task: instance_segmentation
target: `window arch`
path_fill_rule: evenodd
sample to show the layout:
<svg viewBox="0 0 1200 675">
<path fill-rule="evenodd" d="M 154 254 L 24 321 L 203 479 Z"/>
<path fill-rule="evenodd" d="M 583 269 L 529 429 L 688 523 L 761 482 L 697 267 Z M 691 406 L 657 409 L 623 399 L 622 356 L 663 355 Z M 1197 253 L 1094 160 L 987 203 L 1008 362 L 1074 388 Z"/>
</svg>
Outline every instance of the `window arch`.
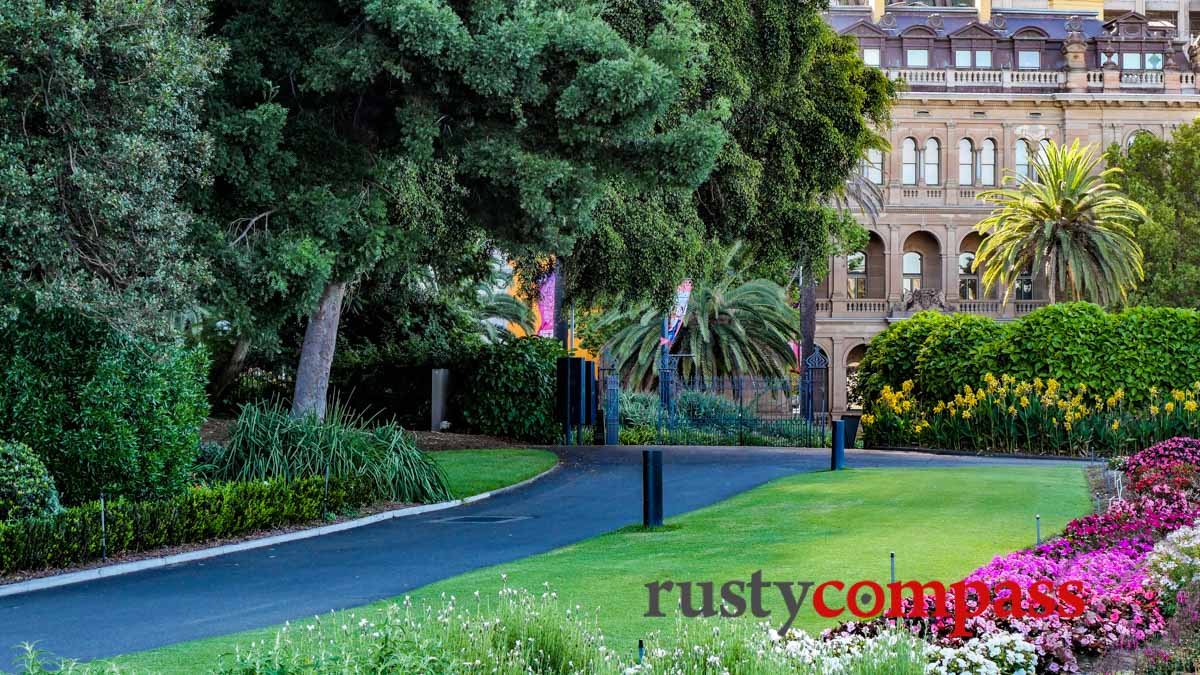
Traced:
<svg viewBox="0 0 1200 675">
<path fill-rule="evenodd" d="M 971 140 L 967 138 L 961 138 L 958 144 L 959 168 L 958 181 L 960 185 L 973 185 L 975 181 L 975 152 L 973 144 Z"/>
<path fill-rule="evenodd" d="M 1131 133 L 1127 139 L 1126 144 L 1126 148 L 1131 148 L 1139 137 L 1146 136 L 1152 138 L 1155 136 L 1150 131 L 1143 129 L 1138 129 Z"/>
<path fill-rule="evenodd" d="M 926 185 L 937 185 L 941 183 L 940 164 L 940 145 L 938 140 L 934 138 L 930 138 L 925 142 L 924 151 L 924 181 Z"/>
<path fill-rule="evenodd" d="M 922 283 L 923 261 L 922 254 L 915 251 L 909 251 L 904 254 L 902 261 L 903 283 L 903 291 L 910 292 L 921 288 Z"/>
<path fill-rule="evenodd" d="M 1027 140 L 1018 138 L 1015 149 L 1015 167 L 1017 179 L 1032 179 L 1031 149 Z"/>
<path fill-rule="evenodd" d="M 852 299 L 862 299 L 867 297 L 867 256 L 862 250 L 848 254 L 847 259 L 847 296 Z"/>
<path fill-rule="evenodd" d="M 863 159 L 861 172 L 864 178 L 875 185 L 883 185 L 883 154 L 881 150 L 872 148 L 867 150 Z"/>
<path fill-rule="evenodd" d="M 918 156 L 916 140 L 911 138 L 905 138 L 902 144 L 902 183 L 906 185 L 917 185 L 918 163 Z"/>
<path fill-rule="evenodd" d="M 983 141 L 980 147 L 979 156 L 979 181 L 981 185 L 990 186 L 995 186 L 996 148 L 996 144 L 993 139 L 989 138 Z"/>
<path fill-rule="evenodd" d="M 979 281 L 977 273 L 972 269 L 975 261 L 975 252 L 964 252 L 959 254 L 959 298 L 965 300 L 979 300 Z"/>
</svg>

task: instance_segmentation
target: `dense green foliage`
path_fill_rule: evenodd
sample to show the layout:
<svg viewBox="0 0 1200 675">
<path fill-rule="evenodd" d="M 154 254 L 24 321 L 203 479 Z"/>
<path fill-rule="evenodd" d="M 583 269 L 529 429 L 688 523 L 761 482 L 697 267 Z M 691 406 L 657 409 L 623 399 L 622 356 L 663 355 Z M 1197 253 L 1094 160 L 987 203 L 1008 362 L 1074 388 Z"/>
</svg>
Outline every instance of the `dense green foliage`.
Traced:
<svg viewBox="0 0 1200 675">
<path fill-rule="evenodd" d="M 50 475 L 42 461 L 24 443 L 0 442 L 0 521 L 47 515 L 57 512 L 60 508 L 58 492 Z"/>
<path fill-rule="evenodd" d="M 181 189 L 202 179 L 211 141 L 199 128 L 205 92 L 223 57 L 219 43 L 205 36 L 205 3 L 188 0 L 169 2 L 158 0 L 5 0 L 0 3 L 0 196 L 0 283 L 34 293 L 40 306 L 72 306 L 112 321 L 123 329 L 156 332 L 165 328 L 172 314 L 192 306 L 194 290 L 203 272 L 203 259 L 186 245 L 193 215 L 176 198 Z M 17 308 L 3 305 L 9 315 Z"/>
<path fill-rule="evenodd" d="M 1149 218 L 1134 226 L 1134 235 L 1144 253 L 1145 280 L 1131 293 L 1130 302 L 1137 304 L 1200 308 L 1200 249 L 1195 244 L 1200 238 L 1200 211 L 1195 197 L 1200 193 L 1200 121 L 1176 128 L 1169 140 L 1162 140 L 1149 133 L 1138 134 L 1126 150 L 1114 145 L 1106 154 L 1108 165 L 1122 170 L 1114 179 L 1130 197 L 1147 208 Z"/>
<path fill-rule="evenodd" d="M 228 443 L 209 459 L 211 475 L 221 480 L 261 481 L 278 479 L 297 480 L 315 476 L 364 479 L 370 483 L 378 496 L 388 500 L 412 503 L 444 500 L 449 496 L 444 474 L 428 456 L 417 449 L 411 436 L 393 423 L 376 424 L 337 405 L 333 406 L 324 421 L 311 415 L 293 417 L 284 409 L 267 403 L 243 406 Z"/>
<path fill-rule="evenodd" d="M 701 36 L 709 48 L 698 79 L 675 106 L 680 115 L 707 106 L 714 96 L 730 101 L 729 142 L 724 146 L 709 179 L 692 194 L 667 189 L 611 194 L 600 204 L 597 229 L 565 261 L 568 294 L 584 306 L 620 297 L 625 303 L 667 306 L 680 279 L 701 274 L 713 263 L 707 244 L 746 240 L 759 264 L 756 275 L 784 285 L 799 264 L 814 278 L 823 274 L 827 255 L 853 240 L 861 228 L 824 206 L 824 197 L 841 191 L 866 149 L 885 143 L 876 131 L 887 123 L 894 86 L 879 70 L 862 64 L 856 41 L 836 34 L 821 18 L 825 3 L 803 1 L 691 0 L 690 5 L 704 26 Z M 661 0 L 624 0 L 611 4 L 605 16 L 624 35 L 635 42 L 644 39 L 668 17 Z"/>
<path fill-rule="evenodd" d="M 198 431 L 209 410 L 203 390 L 208 359 L 202 349 L 187 349 L 170 344 L 157 344 L 116 331 L 108 324 L 66 309 L 39 311 L 29 308 L 0 329 L 0 436 L 25 443 L 39 455 L 49 469 L 65 503 L 76 504 L 99 497 L 101 492 L 138 499 L 175 494 L 187 485 L 199 442 Z"/>
<path fill-rule="evenodd" d="M 1149 217 L 1143 207 L 1123 194 L 1114 180 L 1120 169 L 1112 167 L 1099 171 L 1100 157 L 1092 146 L 1081 147 L 1078 138 L 1069 148 L 1051 141 L 1031 159 L 1032 177 L 1018 177 L 1016 187 L 983 191 L 978 198 L 995 206 L 992 213 L 975 227 L 984 238 L 978 247 L 973 269 L 982 269 L 985 289 L 1002 282 L 1010 295 L 1018 277 L 1030 268 L 1049 282 L 1049 300 L 1054 303 L 1059 288 L 1073 300 L 1091 300 L 1106 306 L 1122 301 L 1143 277 L 1143 254 L 1133 229 Z"/>
<path fill-rule="evenodd" d="M 107 501 L 104 506 L 104 528 L 102 533 L 100 501 L 88 502 L 48 517 L 32 518 L 0 524 L 0 574 L 81 564 L 100 560 L 105 546 L 109 556 L 244 534 L 260 530 L 312 522 L 330 513 L 341 514 L 371 503 L 379 498 L 371 481 L 359 476 L 325 479 L 316 477 L 293 481 L 278 480 L 225 483 L 195 487 L 166 500 L 135 501 L 123 499 Z"/>
<path fill-rule="evenodd" d="M 1069 389 L 1083 384 L 1089 390 L 1106 396 L 1122 389 L 1129 404 L 1150 404 L 1152 387 L 1161 392 L 1200 381 L 1200 312 L 1186 309 L 1135 307 L 1111 314 L 1090 303 L 1060 303 L 1042 308 L 1008 323 L 927 312 L 895 324 L 873 339 L 860 365 L 858 391 L 869 408 L 886 385 L 898 391 L 906 379 L 914 382 L 913 398 L 931 402 L 951 398 L 965 385 L 978 386 L 986 374 L 1007 375 L 1024 382 L 1053 378 Z"/>
<path fill-rule="evenodd" d="M 540 443 L 555 443 L 561 441 L 562 429 L 554 414 L 556 381 L 556 359 L 565 355 L 560 345 L 552 339 L 531 337 L 505 340 L 498 343 L 485 345 L 474 357 L 455 373 L 455 407 L 459 409 L 466 425 L 474 432 Z"/>
<path fill-rule="evenodd" d="M 297 375 L 296 410 L 309 409 L 323 399 L 329 364 L 316 356 L 332 354 L 338 315 L 315 311 L 322 292 L 339 302 L 342 289 L 368 272 L 444 270 L 450 280 L 498 248 L 515 254 L 565 250 L 594 227 L 593 210 L 607 188 L 627 182 L 665 185 L 689 191 L 706 177 L 725 139 L 720 101 L 684 116 L 666 116 L 702 57 L 695 20 L 682 6 L 666 5 L 664 25 L 637 44 L 622 39 L 590 5 L 536 5 L 492 2 L 392 4 L 354 2 L 335 6 L 315 0 L 290 0 L 274 4 L 215 3 L 215 33 L 230 43 L 231 60 L 213 100 L 211 124 L 218 134 L 217 188 L 203 208 L 219 229 L 210 235 L 215 250 L 251 247 L 241 268 L 229 268 L 225 277 L 276 280 L 272 297 L 253 289 L 234 293 L 246 307 L 270 305 L 318 319 L 320 346 L 302 353 Z M 253 310 L 236 314 L 254 320 Z"/>
<path fill-rule="evenodd" d="M 975 372 L 963 367 L 975 361 L 975 350 L 1000 338 L 1003 333 L 1000 323 L 991 318 L 968 314 L 951 314 L 934 322 L 924 339 L 917 355 L 915 372 L 917 389 L 925 396 L 939 400 L 951 398 L 967 384 L 978 385 L 979 375 Z"/>
</svg>

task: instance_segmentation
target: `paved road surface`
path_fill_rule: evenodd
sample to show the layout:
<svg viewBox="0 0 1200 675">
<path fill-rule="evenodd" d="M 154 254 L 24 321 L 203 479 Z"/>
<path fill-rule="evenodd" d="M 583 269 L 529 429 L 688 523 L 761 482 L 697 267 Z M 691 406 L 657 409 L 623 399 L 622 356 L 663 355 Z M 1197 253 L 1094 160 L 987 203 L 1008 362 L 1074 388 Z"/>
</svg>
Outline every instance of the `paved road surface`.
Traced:
<svg viewBox="0 0 1200 675">
<path fill-rule="evenodd" d="M 641 522 L 640 449 L 624 447 L 560 450 L 563 466 L 551 475 L 523 488 L 460 508 L 387 521 L 330 535 L 97 581 L 0 598 L 0 670 L 5 666 L 4 647 L 31 640 L 54 655 L 87 660 L 270 625 L 395 596 L 450 576 L 540 553 L 630 524 Z M 828 449 L 664 448 L 665 511 L 668 517 L 706 506 L 784 475 L 828 468 Z M 926 454 L 848 450 L 848 467 L 949 466 L 1030 461 L 940 456 Z M 448 517 L 469 516 L 526 516 L 509 522 L 485 524 L 446 523 Z"/>
</svg>

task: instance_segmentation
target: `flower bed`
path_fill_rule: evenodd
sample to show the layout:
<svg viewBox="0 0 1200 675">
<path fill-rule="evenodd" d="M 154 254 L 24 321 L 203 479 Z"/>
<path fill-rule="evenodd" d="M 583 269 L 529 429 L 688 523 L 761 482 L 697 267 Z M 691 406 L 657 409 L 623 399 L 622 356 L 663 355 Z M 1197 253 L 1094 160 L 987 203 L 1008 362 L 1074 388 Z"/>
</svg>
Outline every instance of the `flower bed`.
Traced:
<svg viewBox="0 0 1200 675">
<path fill-rule="evenodd" d="M 1077 672 L 1080 657 L 1095 657 L 1114 650 L 1136 648 L 1163 635 L 1167 617 L 1174 613 L 1178 592 L 1194 589 L 1200 578 L 1200 528 L 1192 527 L 1200 515 L 1200 505 L 1195 500 L 1196 468 L 1200 458 L 1200 439 L 1177 438 L 1150 447 L 1124 461 L 1122 468 L 1131 485 L 1131 494 L 1102 512 L 1071 521 L 1060 538 L 1029 549 L 1000 556 L 966 577 L 966 581 L 980 581 L 991 590 L 992 597 L 1011 598 L 1011 590 L 1001 582 L 1015 582 L 1025 589 L 1039 579 L 1082 582 L 1085 610 L 1073 619 L 1057 615 L 1034 617 L 1028 594 L 1018 603 L 1009 602 L 1012 616 L 998 615 L 995 602 L 965 624 L 979 640 L 1004 639 L 1011 635 L 1036 647 L 1039 670 L 1051 672 Z M 965 648 L 967 639 L 953 636 L 951 616 L 905 620 L 908 626 L 934 644 L 949 649 Z M 872 635 L 899 626 L 894 619 L 879 619 L 863 624 L 844 624 L 825 633 L 826 639 L 849 634 Z M 926 596 L 927 609 L 933 609 L 933 596 Z M 973 596 L 966 601 L 973 610 L 978 606 Z M 913 603 L 906 599 L 906 613 Z M 953 608 L 947 600 L 947 613 Z"/>
<path fill-rule="evenodd" d="M 1116 456 L 1174 437 L 1200 434 L 1200 382 L 1164 393 L 1151 386 L 1149 403 L 1132 405 L 1122 389 L 1106 394 L 1089 390 L 1086 386 L 1066 388 L 1053 379 L 1023 382 L 1006 375 L 998 378 L 988 373 L 978 389 L 968 385 L 952 399 L 931 402 L 915 399 L 913 381 L 905 381 L 898 390 L 885 386 L 862 419 L 866 446 L 920 446 L 956 450 L 1084 456 Z M 1195 471 L 1196 463 L 1190 462 L 1188 471 Z"/>
</svg>

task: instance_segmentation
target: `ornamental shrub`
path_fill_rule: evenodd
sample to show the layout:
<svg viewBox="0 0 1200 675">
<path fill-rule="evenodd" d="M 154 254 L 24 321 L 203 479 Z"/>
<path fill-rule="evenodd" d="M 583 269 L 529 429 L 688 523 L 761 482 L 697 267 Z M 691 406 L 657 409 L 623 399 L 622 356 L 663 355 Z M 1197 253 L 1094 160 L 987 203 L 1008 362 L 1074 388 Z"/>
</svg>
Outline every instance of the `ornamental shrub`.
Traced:
<svg viewBox="0 0 1200 675">
<path fill-rule="evenodd" d="M 935 311 L 925 311 L 914 314 L 911 318 L 893 324 L 886 330 L 873 338 L 860 363 L 854 395 L 868 406 L 877 400 L 884 387 L 889 385 L 894 389 L 899 389 L 902 383 L 909 380 L 916 381 L 919 355 L 925 340 L 935 329 L 947 320 L 947 316 Z"/>
<path fill-rule="evenodd" d="M 556 359 L 566 354 L 557 341 L 548 338 L 528 337 L 524 338 L 508 338 L 484 346 L 466 367 L 457 371 L 454 386 L 457 406 L 467 427 L 475 432 L 538 443 L 557 443 L 563 432 L 555 417 Z"/>
<path fill-rule="evenodd" d="M 199 442 L 199 429 L 209 410 L 204 388 L 208 358 L 203 350 L 158 343 L 124 334 L 107 324 L 67 309 L 37 309 L 27 301 L 16 315 L 0 325 L 0 436 L 28 444 L 46 464 L 66 504 L 78 504 L 98 497 L 100 492 L 137 499 L 168 496 L 185 489 Z"/>
<path fill-rule="evenodd" d="M 974 364 L 982 360 L 979 350 L 1004 335 L 1001 326 L 991 318 L 968 314 L 942 315 L 939 320 L 930 322 L 928 333 L 917 352 L 915 388 L 919 396 L 932 400 L 950 399 L 967 384 L 978 385 L 978 369 Z"/>
<path fill-rule="evenodd" d="M 360 476 L 374 483 L 376 494 L 390 500 L 402 502 L 432 502 L 451 498 L 443 471 L 429 456 L 417 449 L 413 438 L 392 421 L 376 425 L 373 419 L 352 413 L 339 403 L 331 406 L 324 420 L 308 415 L 296 419 L 279 404 L 259 404 L 243 405 L 228 444 L 217 448 L 210 460 L 210 475 L 221 480 L 294 480 L 317 476 L 348 477 Z"/>
<path fill-rule="evenodd" d="M 52 514 L 60 510 L 59 495 L 52 479 L 44 464 L 28 446 L 17 442 L 0 442 L 0 521 Z"/>
<path fill-rule="evenodd" d="M 101 503 L 94 500 L 52 515 L 0 523 L 0 574 L 81 564 L 100 559 L 105 543 L 110 556 L 245 534 L 255 531 L 315 521 L 330 513 L 344 513 L 379 500 L 374 483 L 363 476 L 324 479 L 317 477 L 291 482 L 280 480 L 224 483 L 192 487 L 166 500 L 134 501 L 122 498 L 104 503 L 104 541 L 102 545 Z"/>
</svg>

